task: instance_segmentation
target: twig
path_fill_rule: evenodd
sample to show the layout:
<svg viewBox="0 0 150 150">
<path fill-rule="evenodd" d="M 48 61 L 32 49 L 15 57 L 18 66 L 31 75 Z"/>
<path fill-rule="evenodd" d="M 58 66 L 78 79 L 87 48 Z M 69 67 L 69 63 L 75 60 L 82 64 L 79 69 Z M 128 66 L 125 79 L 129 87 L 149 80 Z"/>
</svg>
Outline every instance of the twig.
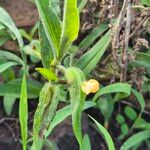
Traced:
<svg viewBox="0 0 150 150">
<path fill-rule="evenodd" d="M 148 16 L 145 16 L 140 22 L 133 32 L 130 34 L 130 38 L 134 36 L 137 32 L 139 29 L 148 18 Z"/>
<path fill-rule="evenodd" d="M 13 121 L 18 121 L 18 119 L 16 118 L 3 118 L 1 119 L 0 120 L 0 124 L 4 123 L 2 122 Z"/>
<path fill-rule="evenodd" d="M 125 0 L 124 1 L 122 8 L 118 17 L 117 23 L 116 21 L 114 28 L 113 26 L 113 28 L 112 37 L 113 35 L 112 40 L 112 52 L 114 61 L 115 61 L 119 68 L 123 67 L 122 66 L 122 65 L 119 61 L 117 51 L 119 47 L 119 37 L 122 24 L 123 18 L 124 17 L 126 12 L 127 4 L 127 2 L 129 1 Z"/>
<path fill-rule="evenodd" d="M 128 53 L 127 55 L 128 51 L 129 36 L 130 34 L 131 20 L 131 0 L 128 0 L 127 6 L 126 21 L 125 35 L 124 42 L 124 47 L 122 51 L 122 61 L 123 67 L 121 69 L 121 76 L 120 78 L 121 82 L 125 82 L 126 81 L 127 71 Z"/>
</svg>

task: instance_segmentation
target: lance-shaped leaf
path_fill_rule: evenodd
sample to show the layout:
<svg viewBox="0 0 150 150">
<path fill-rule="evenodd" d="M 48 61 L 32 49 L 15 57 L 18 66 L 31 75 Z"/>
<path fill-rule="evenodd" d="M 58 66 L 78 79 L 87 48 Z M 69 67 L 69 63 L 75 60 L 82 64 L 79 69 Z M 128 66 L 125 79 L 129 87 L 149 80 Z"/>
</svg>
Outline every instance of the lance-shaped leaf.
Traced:
<svg viewBox="0 0 150 150">
<path fill-rule="evenodd" d="M 48 39 L 44 30 L 42 23 L 39 24 L 39 29 L 40 43 L 40 51 L 42 59 L 42 63 L 45 68 L 50 68 L 50 64 L 54 58 L 55 53 L 53 53 L 53 51 Z"/>
<path fill-rule="evenodd" d="M 59 47 L 61 31 L 61 26 L 59 20 L 56 15 L 53 11 L 49 6 L 49 0 L 36 0 L 36 4 L 38 9 L 41 21 L 43 25 L 44 29 L 53 51 L 53 55 L 54 53 L 56 58 L 57 57 L 59 53 Z"/>
<path fill-rule="evenodd" d="M 27 88 L 25 74 L 22 81 L 21 92 L 20 98 L 19 109 L 19 118 L 21 129 L 21 133 L 23 148 L 23 150 L 26 150 L 27 138 L 28 134 L 27 129 L 28 129 L 27 125 L 28 117 L 28 110 L 27 95 Z"/>
<path fill-rule="evenodd" d="M 11 30 L 15 35 L 18 41 L 20 47 L 24 46 L 23 45 L 23 40 L 20 34 L 20 33 L 14 23 L 12 19 L 9 15 L 4 9 L 0 7 L 0 15 L 1 13 L 0 18 L 0 22 L 1 22 Z"/>
<path fill-rule="evenodd" d="M 4 9 L 0 7 L 0 15 L 1 13 L 0 18 L 0 22 L 1 22 L 11 30 L 11 31 L 16 37 L 20 47 L 21 53 L 23 59 L 25 64 L 26 64 L 26 58 L 25 53 L 24 53 L 22 48 L 24 44 L 23 41 L 23 40 L 20 33 L 14 23 L 12 19 L 9 15 Z"/>
<path fill-rule="evenodd" d="M 40 93 L 39 102 L 39 103 L 34 116 L 33 127 L 33 149 L 37 149 L 35 148 L 38 146 L 39 138 L 40 140 L 39 135 L 41 128 L 43 116 L 46 108 L 49 104 L 51 99 L 52 93 L 52 85 L 50 83 L 46 83 L 42 89 Z"/>
<path fill-rule="evenodd" d="M 61 39 L 60 43 L 61 55 L 63 55 L 63 52 L 67 50 L 71 43 L 77 38 L 79 30 L 79 14 L 77 6 L 77 0 L 65 0 L 63 17 L 63 23 L 62 30 Z"/>
<path fill-rule="evenodd" d="M 40 142 L 38 142 L 42 140 L 39 138 L 44 136 L 44 133 L 48 128 L 55 114 L 58 102 L 59 102 L 59 86 L 55 85 L 51 85 L 50 83 L 46 83 L 42 89 L 40 93 L 39 103 L 34 116 L 33 131 L 33 143 L 32 147 L 33 149 L 37 149 Z"/>
<path fill-rule="evenodd" d="M 98 122 L 93 118 L 90 116 L 89 116 L 95 123 L 97 126 L 99 130 L 99 131 L 103 136 L 107 144 L 109 150 L 115 150 L 114 142 L 113 141 L 110 135 L 106 129 Z"/>
<path fill-rule="evenodd" d="M 110 31 L 108 31 L 95 45 L 80 58 L 79 61 L 78 61 L 76 66 L 82 70 L 83 70 L 83 72 L 87 75 L 94 69 L 96 65 L 99 61 L 103 55 L 109 45 L 111 40 Z"/>
<path fill-rule="evenodd" d="M 68 68 L 65 73 L 65 76 L 67 80 L 70 85 L 69 89 L 70 97 L 72 108 L 72 120 L 73 130 L 77 140 L 81 148 L 82 143 L 82 139 L 81 122 L 81 117 L 82 111 L 84 104 L 85 99 L 85 95 L 82 91 L 81 88 L 81 83 L 86 80 L 85 79 L 83 72 L 80 69 L 72 67 L 70 68 Z"/>
</svg>

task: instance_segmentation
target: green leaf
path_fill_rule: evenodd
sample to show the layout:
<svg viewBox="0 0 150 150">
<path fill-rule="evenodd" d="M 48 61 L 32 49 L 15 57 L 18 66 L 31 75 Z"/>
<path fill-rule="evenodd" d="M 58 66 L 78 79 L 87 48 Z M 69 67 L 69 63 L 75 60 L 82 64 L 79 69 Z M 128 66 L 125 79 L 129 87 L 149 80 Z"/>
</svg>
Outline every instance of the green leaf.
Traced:
<svg viewBox="0 0 150 150">
<path fill-rule="evenodd" d="M 108 29 L 108 25 L 106 24 L 100 24 L 99 27 L 93 29 L 83 40 L 83 42 L 82 40 L 80 44 L 79 45 L 79 49 L 85 49 L 92 45 L 95 40 L 100 36 Z"/>
<path fill-rule="evenodd" d="M 123 135 L 124 136 L 128 134 L 129 130 L 129 128 L 127 124 L 125 123 L 121 125 L 121 131 Z"/>
<path fill-rule="evenodd" d="M 11 38 L 7 30 L 0 30 L 0 45 L 1 47 L 4 43 L 10 39 L 11 39 Z"/>
<path fill-rule="evenodd" d="M 9 15 L 4 9 L 0 7 L 0 15 L 1 13 L 0 18 L 0 22 L 1 22 L 11 30 L 15 35 L 18 41 L 20 47 L 24 46 L 23 45 L 23 40 L 20 34 L 20 33 L 16 27 L 12 19 Z"/>
<path fill-rule="evenodd" d="M 104 136 L 106 142 L 109 150 L 115 150 L 114 144 L 112 139 L 110 135 L 106 129 L 98 122 L 93 118 L 94 117 L 89 116 L 95 123 L 96 124 L 98 128 L 100 133 Z"/>
<path fill-rule="evenodd" d="M 124 124 L 125 121 L 123 116 L 121 114 L 117 114 L 116 119 L 119 124 Z"/>
<path fill-rule="evenodd" d="M 112 98 L 111 95 L 106 95 L 104 98 L 104 96 L 99 98 L 97 102 L 97 105 L 99 109 L 104 117 L 105 123 L 109 123 L 108 122 L 111 116 L 114 109 L 114 103 Z"/>
<path fill-rule="evenodd" d="M 137 67 L 143 67 L 148 69 L 149 67 L 150 69 L 150 54 L 148 53 L 146 53 L 138 52 L 135 60 L 134 60 L 130 62 L 132 66 Z"/>
<path fill-rule="evenodd" d="M 66 51 L 75 39 L 77 38 L 79 30 L 79 14 L 77 6 L 77 0 L 66 0 L 64 1 L 64 5 L 63 22 L 61 37 L 60 46 L 61 51 L 61 55 L 60 58 L 63 54 L 65 50 Z"/>
<path fill-rule="evenodd" d="M 54 117 L 56 113 L 57 106 L 59 101 L 60 91 L 60 87 L 58 85 L 54 85 L 52 88 L 53 91 L 51 92 L 53 92 L 51 98 L 50 104 L 49 105 L 46 109 L 45 113 L 44 114 L 42 125 L 42 126 L 41 130 L 45 131 L 43 133 L 43 135 L 46 130 L 47 132 L 47 129 L 51 123 L 53 118 L 54 118 Z"/>
<path fill-rule="evenodd" d="M 20 98 L 21 88 L 21 79 L 17 79 L 13 80 L 5 84 L 0 84 L 0 96 L 6 96 L 4 95 L 9 94 L 17 98 Z M 28 98 L 30 98 L 30 99 L 39 97 L 39 93 L 42 87 L 42 84 L 40 82 L 28 79 L 27 82 L 27 86 Z"/>
<path fill-rule="evenodd" d="M 150 0 L 140 0 L 143 5 L 150 6 Z"/>
<path fill-rule="evenodd" d="M 95 68 L 97 64 L 100 60 L 106 50 L 109 45 L 111 40 L 110 31 L 108 31 L 95 45 L 80 58 L 76 65 L 79 68 L 87 75 Z"/>
<path fill-rule="evenodd" d="M 24 64 L 21 58 L 18 57 L 18 56 L 13 53 L 2 50 L 0 50 L 0 59 L 2 57 L 4 59 L 13 61 L 18 62 L 18 63 L 23 65 Z"/>
<path fill-rule="evenodd" d="M 116 83 L 109 85 L 99 90 L 95 95 L 93 99 L 93 101 L 96 101 L 98 97 L 99 97 L 106 94 L 115 93 L 119 92 L 128 94 L 129 95 L 130 95 L 131 87 L 129 84 L 125 83 Z"/>
<path fill-rule="evenodd" d="M 134 126 L 134 128 L 137 129 L 145 129 L 146 131 L 146 129 L 150 130 L 150 123 L 146 121 L 140 117 L 135 121 Z"/>
<path fill-rule="evenodd" d="M 81 87 L 81 83 L 86 80 L 85 79 L 83 72 L 79 69 L 74 67 L 69 67 L 65 72 L 65 76 L 69 84 L 70 84 L 69 89 L 70 98 L 71 102 L 72 110 L 72 120 L 73 130 L 76 138 L 81 148 L 82 144 L 82 139 L 81 122 L 81 116 L 85 100 L 86 94 L 82 92 Z"/>
<path fill-rule="evenodd" d="M 130 106 L 126 106 L 124 111 L 125 111 L 126 116 L 131 120 L 134 121 L 137 119 L 137 114 L 135 110 L 131 107 Z"/>
<path fill-rule="evenodd" d="M 90 139 L 88 135 L 89 134 L 85 134 L 83 138 L 82 145 L 82 146 L 81 150 L 91 150 L 91 146 Z"/>
<path fill-rule="evenodd" d="M 5 83 L 11 80 L 15 79 L 15 73 L 13 68 L 11 67 L 1 73 L 2 78 Z M 1 65 L 7 62 L 4 58 L 0 58 L 0 65 Z"/>
<path fill-rule="evenodd" d="M 141 109 L 140 116 L 144 110 L 145 106 L 145 102 L 143 96 L 140 94 L 142 93 L 140 93 L 134 89 L 132 87 L 131 91 L 137 99 L 137 100 L 139 103 L 141 107 Z"/>
<path fill-rule="evenodd" d="M 78 8 L 80 14 L 87 3 L 87 0 L 82 0 L 78 3 Z"/>
<path fill-rule="evenodd" d="M 42 62 L 44 67 L 49 69 L 50 67 L 50 63 L 53 61 L 55 53 L 53 53 L 53 51 L 48 39 L 45 32 L 42 24 L 40 22 L 39 29 L 40 43 L 40 51 L 42 59 Z"/>
<path fill-rule="evenodd" d="M 45 137 L 48 137 L 52 131 L 57 125 L 63 121 L 72 114 L 72 109 L 71 111 L 72 106 L 70 105 L 68 106 L 67 106 L 63 108 L 56 112 L 56 114 L 51 123 L 48 129 L 45 133 Z M 94 102 L 90 101 L 86 101 L 82 110 L 84 110 L 92 107 L 96 105 Z"/>
<path fill-rule="evenodd" d="M 5 63 L 0 65 L 0 73 L 1 73 L 7 69 L 13 66 L 18 65 L 18 63 L 14 62 L 7 62 Z"/>
<path fill-rule="evenodd" d="M 55 13 L 57 16 L 58 17 L 60 17 L 60 1 L 58 0 L 50 0 L 49 4 L 51 8 Z"/>
<path fill-rule="evenodd" d="M 57 85 L 51 85 L 50 83 L 46 83 L 48 84 L 45 84 L 40 94 L 40 96 L 39 103 L 34 116 L 33 131 L 33 146 L 36 150 L 38 148 L 38 144 L 40 139 L 40 135 L 42 138 L 44 134 L 47 130 L 47 129 L 51 123 L 52 120 L 55 115 L 57 107 L 57 105 L 59 101 L 59 86 Z"/>
<path fill-rule="evenodd" d="M 9 94 L 6 94 L 4 97 L 3 101 L 3 105 L 5 110 L 7 114 L 7 115 L 11 115 L 12 110 L 16 100 L 16 97 L 13 96 Z"/>
<path fill-rule="evenodd" d="M 44 77 L 49 81 L 58 81 L 58 78 L 56 74 L 52 71 L 48 69 L 44 68 L 36 68 L 35 70 L 37 71 Z"/>
<path fill-rule="evenodd" d="M 143 141 L 149 138 L 150 138 L 150 130 L 145 130 L 143 131 L 142 131 L 138 133 L 133 135 L 128 139 L 124 142 L 120 149 L 121 150 L 126 150 L 130 149 L 134 146 Z"/>
<path fill-rule="evenodd" d="M 47 38 L 52 48 L 53 52 L 53 54 L 55 55 L 56 59 L 59 54 L 59 47 L 61 31 L 61 26 L 59 20 L 56 15 L 53 11 L 49 6 L 49 0 L 36 0 L 36 3 L 40 17 L 42 23 L 44 28 L 44 30 L 47 36 Z"/>
<path fill-rule="evenodd" d="M 38 144 L 40 140 L 40 137 L 39 136 L 42 124 L 44 114 L 46 107 L 48 107 L 49 104 L 51 100 L 52 92 L 52 85 L 50 83 L 46 83 L 42 89 L 40 93 L 39 101 L 38 106 L 34 115 L 33 128 L 33 146 L 32 144 L 33 149 L 37 150 L 36 149 L 38 148 Z"/>
<path fill-rule="evenodd" d="M 21 133 L 23 148 L 23 150 L 26 150 L 26 146 L 27 142 L 28 132 L 27 133 L 28 129 L 27 125 L 28 117 L 28 110 L 27 95 L 27 90 L 26 79 L 25 74 L 22 81 L 21 92 L 20 98 L 19 109 L 19 118 L 21 129 Z"/>
</svg>

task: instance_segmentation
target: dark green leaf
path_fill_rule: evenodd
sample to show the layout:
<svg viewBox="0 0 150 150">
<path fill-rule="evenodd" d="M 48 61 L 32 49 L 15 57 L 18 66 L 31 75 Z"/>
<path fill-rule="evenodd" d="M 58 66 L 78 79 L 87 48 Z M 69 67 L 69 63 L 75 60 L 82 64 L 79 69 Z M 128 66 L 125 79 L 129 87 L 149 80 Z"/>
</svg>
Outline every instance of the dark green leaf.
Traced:
<svg viewBox="0 0 150 150">
<path fill-rule="evenodd" d="M 121 125 L 121 131 L 123 135 L 124 136 L 128 134 L 129 130 L 129 128 L 127 124 L 125 123 Z"/>
<path fill-rule="evenodd" d="M 125 122 L 124 118 L 121 114 L 117 114 L 116 119 L 119 124 L 123 124 Z"/>
<path fill-rule="evenodd" d="M 125 111 L 126 116 L 131 120 L 134 121 L 137 119 L 137 113 L 136 112 L 132 107 L 126 106 L 124 111 Z"/>
<path fill-rule="evenodd" d="M 55 53 L 53 53 L 53 51 L 48 39 L 45 32 L 42 24 L 40 22 L 39 29 L 40 43 L 40 51 L 42 59 L 42 62 L 44 67 L 49 69 L 50 67 L 50 65 L 54 58 Z"/>
<path fill-rule="evenodd" d="M 0 84 L 0 96 L 5 96 L 6 94 L 10 94 L 15 97 L 18 98 L 20 97 L 21 89 L 21 79 L 16 79 L 14 80 L 13 80 L 5 84 Z M 42 87 L 42 84 L 40 82 L 32 80 L 28 79 L 30 80 L 27 80 L 27 86 L 28 98 L 35 98 L 39 97 L 39 93 Z"/>
</svg>

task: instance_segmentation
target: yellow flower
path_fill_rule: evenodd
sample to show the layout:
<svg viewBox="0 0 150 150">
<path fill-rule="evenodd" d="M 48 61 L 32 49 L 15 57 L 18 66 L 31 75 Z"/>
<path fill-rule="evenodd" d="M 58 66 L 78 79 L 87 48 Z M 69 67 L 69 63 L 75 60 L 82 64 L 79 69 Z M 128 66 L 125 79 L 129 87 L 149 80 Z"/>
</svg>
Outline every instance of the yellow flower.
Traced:
<svg viewBox="0 0 150 150">
<path fill-rule="evenodd" d="M 98 81 L 94 79 L 89 79 L 91 80 L 82 82 L 81 87 L 82 91 L 87 95 L 91 93 L 96 93 L 99 89 L 99 82 Z"/>
</svg>

